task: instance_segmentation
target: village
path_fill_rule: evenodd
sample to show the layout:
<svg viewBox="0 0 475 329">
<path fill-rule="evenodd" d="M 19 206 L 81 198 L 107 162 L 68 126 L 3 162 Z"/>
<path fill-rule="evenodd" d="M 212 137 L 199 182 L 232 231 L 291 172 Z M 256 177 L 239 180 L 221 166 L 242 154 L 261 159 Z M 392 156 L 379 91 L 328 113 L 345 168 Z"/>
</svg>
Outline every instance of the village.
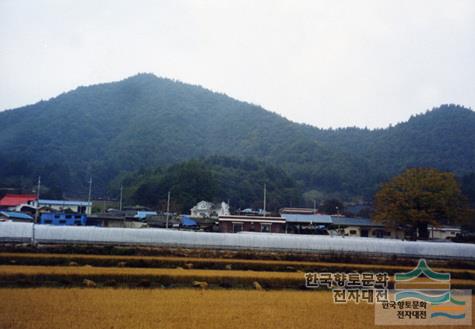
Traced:
<svg viewBox="0 0 475 329">
<path fill-rule="evenodd" d="M 172 1 L 116 1 L 0 0 L 1 51 L 0 57 L 0 329 L 294 329 L 475 328 L 475 49 L 475 0 L 439 1 L 331 1 L 327 0 L 229 1 L 192 0 Z"/>
<path fill-rule="evenodd" d="M 337 213 L 331 214 L 320 213 L 316 208 L 281 208 L 278 213 L 272 213 L 264 209 L 239 209 L 231 213 L 229 204 L 224 201 L 218 204 L 202 200 L 189 210 L 189 214 L 179 214 L 169 211 L 158 211 L 141 206 L 123 207 L 121 202 L 119 209 L 111 208 L 93 212 L 93 202 L 77 200 L 59 200 L 41 199 L 35 194 L 6 194 L 0 200 L 0 222 L 24 222 L 42 225 L 65 226 L 88 226 L 116 228 L 162 228 L 169 229 L 229 233 L 252 232 L 283 234 L 318 235 L 370 238 L 409 240 L 414 239 L 414 234 L 404 227 L 390 227 L 375 222 L 369 218 L 353 217 Z M 435 241 L 451 241 L 461 233 L 461 228 L 457 226 L 445 226 L 429 226 L 429 239 Z"/>
</svg>

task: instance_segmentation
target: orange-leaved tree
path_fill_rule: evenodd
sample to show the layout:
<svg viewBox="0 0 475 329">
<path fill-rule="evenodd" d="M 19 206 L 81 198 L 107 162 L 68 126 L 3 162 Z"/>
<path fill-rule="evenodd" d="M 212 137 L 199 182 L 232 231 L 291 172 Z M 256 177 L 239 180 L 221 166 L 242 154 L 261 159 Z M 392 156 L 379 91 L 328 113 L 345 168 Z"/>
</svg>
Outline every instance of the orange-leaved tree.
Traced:
<svg viewBox="0 0 475 329">
<path fill-rule="evenodd" d="M 429 235 L 428 225 L 438 226 L 443 225 L 450 225 L 462 223 L 469 215 L 468 203 L 462 193 L 455 177 L 452 173 L 429 168 L 411 168 L 387 182 L 380 188 L 375 197 L 375 208 L 373 216 L 376 221 L 394 227 L 398 226 L 411 227 L 414 236 L 418 235 L 422 239 L 427 239 Z"/>
</svg>

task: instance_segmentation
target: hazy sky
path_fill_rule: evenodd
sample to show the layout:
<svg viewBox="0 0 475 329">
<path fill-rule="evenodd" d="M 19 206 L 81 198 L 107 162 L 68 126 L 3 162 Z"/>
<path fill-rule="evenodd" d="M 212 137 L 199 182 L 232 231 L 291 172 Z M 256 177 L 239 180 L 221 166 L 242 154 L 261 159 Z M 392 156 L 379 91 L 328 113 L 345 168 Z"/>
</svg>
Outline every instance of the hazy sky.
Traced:
<svg viewBox="0 0 475 329">
<path fill-rule="evenodd" d="M 190 1 L 181 0 L 132 1 L 0 0 L 0 109 L 14 108 L 52 97 L 78 86 L 123 79 L 138 72 L 147 72 L 200 85 L 261 106 L 293 120 L 323 127 L 359 126 L 380 127 L 406 120 L 411 114 L 423 112 L 442 103 L 456 103 L 475 108 L 475 0 L 432 0 L 284 1 L 240 0 Z"/>
</svg>

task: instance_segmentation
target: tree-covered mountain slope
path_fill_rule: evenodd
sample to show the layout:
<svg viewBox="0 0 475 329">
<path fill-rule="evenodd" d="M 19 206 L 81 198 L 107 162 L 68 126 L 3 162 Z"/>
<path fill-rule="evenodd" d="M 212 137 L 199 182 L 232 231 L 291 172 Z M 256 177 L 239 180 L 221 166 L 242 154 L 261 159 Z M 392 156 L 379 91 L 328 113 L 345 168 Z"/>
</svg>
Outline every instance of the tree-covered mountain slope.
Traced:
<svg viewBox="0 0 475 329">
<path fill-rule="evenodd" d="M 48 100 L 16 109 L 0 112 L 0 184 L 4 186 L 23 186 L 28 189 L 37 175 L 41 175 L 45 185 L 77 195 L 86 193 L 88 179 L 92 174 L 96 193 L 106 193 L 110 182 L 120 174 L 146 168 L 164 167 L 194 158 L 221 155 L 243 158 L 253 157 L 282 169 L 307 191 L 313 190 L 326 193 L 338 193 L 344 196 L 370 195 L 379 182 L 398 173 L 408 166 L 429 166 L 462 174 L 475 171 L 475 112 L 459 106 L 445 105 L 386 129 L 371 130 L 354 128 L 327 130 L 295 123 L 255 105 L 235 100 L 223 94 L 215 93 L 201 87 L 157 77 L 151 74 L 139 74 L 121 81 L 82 87 Z"/>
</svg>

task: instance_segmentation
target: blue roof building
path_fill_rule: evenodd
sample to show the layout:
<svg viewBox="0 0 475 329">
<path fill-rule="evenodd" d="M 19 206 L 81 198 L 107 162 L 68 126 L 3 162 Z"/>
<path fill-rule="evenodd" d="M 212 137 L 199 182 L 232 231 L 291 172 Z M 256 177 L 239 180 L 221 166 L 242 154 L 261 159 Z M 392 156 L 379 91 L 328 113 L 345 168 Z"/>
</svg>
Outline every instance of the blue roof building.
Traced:
<svg viewBox="0 0 475 329">
<path fill-rule="evenodd" d="M 1 211 L 0 214 L 0 219 L 7 220 L 25 222 L 33 222 L 33 217 L 27 214 L 19 212 L 3 211 Z"/>
<path fill-rule="evenodd" d="M 60 212 L 62 213 L 54 212 L 44 213 L 40 216 L 39 224 L 60 225 L 69 225 L 82 226 L 87 224 L 87 216 L 83 214 L 76 214 L 68 213 Z"/>
<path fill-rule="evenodd" d="M 189 216 L 187 215 L 182 215 L 180 221 L 180 226 L 184 228 L 196 228 L 199 226 L 197 222 Z"/>
</svg>

